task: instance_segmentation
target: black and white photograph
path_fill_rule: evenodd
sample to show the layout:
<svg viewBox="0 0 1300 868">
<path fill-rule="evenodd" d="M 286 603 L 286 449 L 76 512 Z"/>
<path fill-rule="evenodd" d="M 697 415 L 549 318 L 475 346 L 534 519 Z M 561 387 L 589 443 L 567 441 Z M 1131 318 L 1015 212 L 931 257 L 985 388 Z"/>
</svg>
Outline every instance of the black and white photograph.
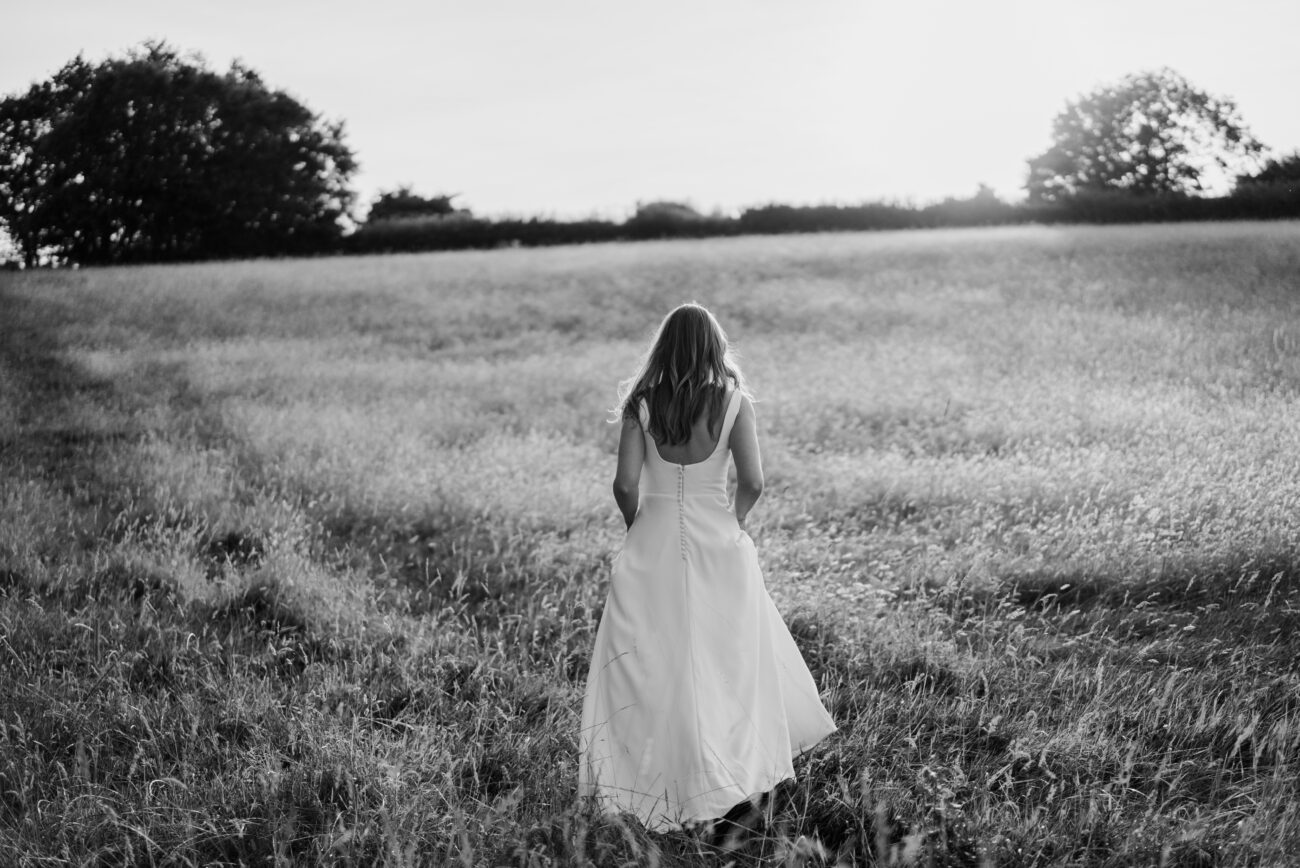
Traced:
<svg viewBox="0 0 1300 868">
<path fill-rule="evenodd" d="M 0 22 L 0 868 L 435 867 L 1285 868 L 1300 864 L 1300 13 L 1296 1 L 762 0 L 172 1 L 9 3 Z"/>
</svg>

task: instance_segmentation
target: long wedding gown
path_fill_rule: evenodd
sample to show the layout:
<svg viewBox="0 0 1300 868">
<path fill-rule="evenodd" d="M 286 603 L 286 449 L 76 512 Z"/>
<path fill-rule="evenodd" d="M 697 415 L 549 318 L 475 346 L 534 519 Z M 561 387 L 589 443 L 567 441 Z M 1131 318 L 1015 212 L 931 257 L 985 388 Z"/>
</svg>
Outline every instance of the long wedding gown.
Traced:
<svg viewBox="0 0 1300 868">
<path fill-rule="evenodd" d="M 728 401 L 717 446 L 706 460 L 686 466 L 665 461 L 646 432 L 639 511 L 613 567 L 607 599 L 594 644 L 581 718 L 579 792 L 596 799 L 604 812 L 631 812 L 650 830 L 664 830 L 721 816 L 738 803 L 793 777 L 793 758 L 836 730 L 803 659 L 766 590 L 754 544 L 738 523 L 727 496 L 728 441 L 740 404 L 738 391 Z M 642 409 L 642 431 L 648 430 L 646 411 Z"/>
</svg>

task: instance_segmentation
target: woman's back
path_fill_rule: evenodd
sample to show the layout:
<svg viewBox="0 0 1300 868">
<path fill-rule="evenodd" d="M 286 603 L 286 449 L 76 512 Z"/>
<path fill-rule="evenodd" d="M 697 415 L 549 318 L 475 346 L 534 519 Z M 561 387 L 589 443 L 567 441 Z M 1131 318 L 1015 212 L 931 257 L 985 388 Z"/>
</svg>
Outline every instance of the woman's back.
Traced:
<svg viewBox="0 0 1300 868">
<path fill-rule="evenodd" d="M 673 445 L 659 444 L 649 432 L 648 411 L 643 405 L 641 412 L 642 428 L 645 445 L 645 457 L 640 473 L 640 494 L 651 496 L 716 496 L 722 498 L 721 505 L 726 506 L 727 471 L 729 454 L 727 440 L 737 417 L 741 396 L 737 390 L 726 391 L 719 419 L 711 432 L 707 411 L 701 414 L 692 427 L 691 437 L 683 443 Z"/>
<path fill-rule="evenodd" d="M 725 417 L 735 390 L 720 386 L 715 388 L 721 393 L 718 400 L 706 402 L 704 407 L 692 422 L 689 438 L 683 442 L 672 444 L 650 437 L 648 444 L 653 446 L 656 453 L 664 462 L 681 465 L 689 465 L 703 462 L 713 455 L 720 444 Z M 648 411 L 642 410 L 643 429 L 649 434 Z"/>
<path fill-rule="evenodd" d="M 701 463 L 713 455 L 721 439 L 724 417 L 734 390 L 720 386 L 715 387 L 721 394 L 717 400 L 705 402 L 705 406 L 692 422 L 689 439 L 683 442 L 671 444 L 652 437 L 647 444 L 653 444 L 657 455 L 666 462 L 681 465 Z M 644 430 L 649 431 L 648 411 L 643 407 L 642 420 Z M 665 399 L 670 398 L 670 393 L 656 396 Z"/>
<path fill-rule="evenodd" d="M 655 451 L 664 462 L 681 465 L 690 465 L 700 463 L 712 456 L 718 445 L 720 430 L 711 434 L 705 413 L 692 426 L 691 439 L 684 443 L 674 444 L 655 443 Z"/>
</svg>

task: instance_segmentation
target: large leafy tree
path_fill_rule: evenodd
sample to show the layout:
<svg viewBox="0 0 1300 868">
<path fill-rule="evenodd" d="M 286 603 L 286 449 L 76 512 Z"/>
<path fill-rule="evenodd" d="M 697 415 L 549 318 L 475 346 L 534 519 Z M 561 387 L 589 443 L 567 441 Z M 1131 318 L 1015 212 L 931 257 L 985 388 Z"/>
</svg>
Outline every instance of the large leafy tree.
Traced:
<svg viewBox="0 0 1300 868">
<path fill-rule="evenodd" d="M 262 255 L 313 251 L 327 247 L 340 235 L 354 199 L 348 183 L 357 163 L 343 140 L 342 123 L 327 123 L 288 94 L 268 88 L 255 72 L 237 63 L 220 75 L 193 58 L 183 58 L 165 43 L 146 43 L 140 50 L 93 65 L 78 57 L 25 93 L 0 100 L 0 220 L 30 265 L 43 256 L 85 264 Z"/>
<path fill-rule="evenodd" d="M 1069 103 L 1053 122 L 1053 145 L 1044 153 L 1030 160 L 1026 189 L 1032 201 L 1053 201 L 1084 192 L 1123 190 L 1138 193 L 1201 193 L 1255 159 L 1264 149 L 1246 128 L 1233 101 L 1202 92 L 1173 70 L 1166 68 L 1131 75 Z"/>
</svg>

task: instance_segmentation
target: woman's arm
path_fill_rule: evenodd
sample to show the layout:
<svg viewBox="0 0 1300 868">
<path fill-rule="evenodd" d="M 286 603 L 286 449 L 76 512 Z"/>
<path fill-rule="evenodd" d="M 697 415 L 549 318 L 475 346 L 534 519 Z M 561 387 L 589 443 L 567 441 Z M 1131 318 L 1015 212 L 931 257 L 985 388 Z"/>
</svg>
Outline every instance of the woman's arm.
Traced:
<svg viewBox="0 0 1300 868">
<path fill-rule="evenodd" d="M 630 528 L 636 516 L 639 502 L 639 478 L 645 455 L 645 444 L 639 420 L 624 417 L 622 424 L 618 452 L 618 462 L 613 487 L 614 497 L 625 521 L 626 527 Z"/>
<path fill-rule="evenodd" d="M 735 498 L 735 512 L 738 522 L 743 525 L 749 512 L 762 494 L 764 484 L 753 405 L 747 396 L 742 395 L 740 407 L 729 438 L 729 443 L 737 473 L 737 488 Z"/>
</svg>

